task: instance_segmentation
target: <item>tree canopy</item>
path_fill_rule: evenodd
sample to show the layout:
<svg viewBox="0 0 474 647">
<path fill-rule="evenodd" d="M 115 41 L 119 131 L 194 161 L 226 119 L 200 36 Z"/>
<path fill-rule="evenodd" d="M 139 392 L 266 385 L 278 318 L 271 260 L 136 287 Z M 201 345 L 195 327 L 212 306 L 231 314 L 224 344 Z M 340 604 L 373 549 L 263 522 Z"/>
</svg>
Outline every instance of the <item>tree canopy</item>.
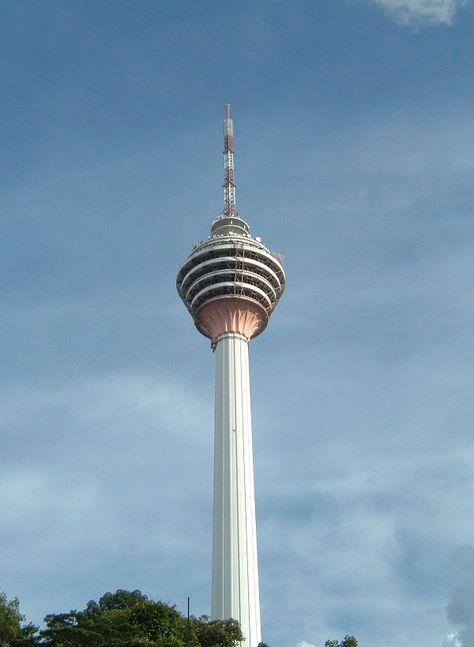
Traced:
<svg viewBox="0 0 474 647">
<path fill-rule="evenodd" d="M 329 640 L 325 642 L 325 647 L 358 647 L 358 642 L 354 636 L 350 635 L 346 635 L 344 639 L 340 642 L 337 640 Z"/>
<path fill-rule="evenodd" d="M 236 647 L 243 639 L 239 623 L 232 619 L 211 621 L 207 616 L 185 618 L 173 605 L 150 599 L 139 591 L 118 590 L 114 593 L 106 592 L 98 601 L 90 600 L 82 611 L 72 610 L 66 613 L 50 614 L 45 617 L 45 628 L 41 630 L 31 624 L 25 624 L 25 620 L 19 609 L 18 599 L 8 600 L 5 594 L 0 592 L 0 647 L 200 647 Z M 355 637 L 347 635 L 341 642 L 334 640 L 327 640 L 324 647 L 359 647 Z M 260 643 L 259 647 L 268 647 L 267 643 Z"/>
<path fill-rule="evenodd" d="M 98 602 L 90 601 L 84 610 L 60 614 L 51 614 L 45 617 L 46 628 L 40 632 L 39 644 L 51 647 L 186 647 L 233 647 L 242 639 L 239 623 L 234 620 L 212 621 L 205 616 L 199 618 L 191 617 L 189 621 L 180 614 L 175 607 L 160 601 L 153 601 L 137 590 L 131 592 L 119 590 L 114 593 L 107 593 L 100 598 Z"/>
<path fill-rule="evenodd" d="M 8 600 L 5 593 L 0 592 L 0 647 L 6 646 L 21 647 L 35 644 L 34 636 L 38 628 L 31 624 L 24 624 L 25 617 L 20 613 L 18 599 Z"/>
</svg>

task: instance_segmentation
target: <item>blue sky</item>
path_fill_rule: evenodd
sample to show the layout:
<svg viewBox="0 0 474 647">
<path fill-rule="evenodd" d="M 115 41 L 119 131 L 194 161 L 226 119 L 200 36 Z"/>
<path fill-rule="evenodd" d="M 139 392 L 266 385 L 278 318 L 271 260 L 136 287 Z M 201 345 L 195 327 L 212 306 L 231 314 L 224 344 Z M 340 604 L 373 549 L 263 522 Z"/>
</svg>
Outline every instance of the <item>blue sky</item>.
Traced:
<svg viewBox="0 0 474 647">
<path fill-rule="evenodd" d="M 235 121 L 238 211 L 270 248 L 285 255 L 288 288 L 266 332 L 251 345 L 254 433 L 263 635 L 271 647 L 320 647 L 326 639 L 355 633 L 363 647 L 474 647 L 473 346 L 474 3 L 467 0 L 310 0 L 249 2 L 3 0 L 0 4 L 1 141 L 0 156 L 1 287 L 0 458 L 0 590 L 20 598 L 23 612 L 38 623 L 47 612 L 79 608 L 108 590 L 136 588 L 184 608 L 189 594 L 194 614 L 209 612 L 212 473 L 213 359 L 207 340 L 199 336 L 175 291 L 175 274 L 193 244 L 204 239 L 221 207 L 223 105 L 231 102 Z"/>
</svg>

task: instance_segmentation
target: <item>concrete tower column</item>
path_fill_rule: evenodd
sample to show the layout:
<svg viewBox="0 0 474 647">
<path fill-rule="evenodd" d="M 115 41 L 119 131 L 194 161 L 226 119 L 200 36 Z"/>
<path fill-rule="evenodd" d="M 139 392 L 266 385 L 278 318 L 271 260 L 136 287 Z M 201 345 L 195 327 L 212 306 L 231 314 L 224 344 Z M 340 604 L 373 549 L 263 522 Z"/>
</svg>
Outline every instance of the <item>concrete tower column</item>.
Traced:
<svg viewBox="0 0 474 647">
<path fill-rule="evenodd" d="M 218 338 L 215 349 L 215 422 L 213 539 L 212 618 L 238 618 L 248 646 L 256 647 L 261 639 L 255 505 L 248 349 L 248 339 L 240 333 L 225 333 Z"/>
</svg>

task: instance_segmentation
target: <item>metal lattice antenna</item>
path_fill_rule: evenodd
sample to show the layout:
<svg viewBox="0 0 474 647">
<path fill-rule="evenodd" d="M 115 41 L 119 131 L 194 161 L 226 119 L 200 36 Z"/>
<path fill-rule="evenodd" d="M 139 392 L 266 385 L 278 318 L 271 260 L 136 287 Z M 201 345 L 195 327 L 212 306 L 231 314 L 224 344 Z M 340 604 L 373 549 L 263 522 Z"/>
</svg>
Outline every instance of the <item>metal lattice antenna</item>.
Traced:
<svg viewBox="0 0 474 647">
<path fill-rule="evenodd" d="M 233 122 L 231 116 L 230 105 L 227 103 L 224 124 L 224 182 L 223 186 L 224 190 L 224 203 L 223 216 L 237 216 L 236 199 L 236 187 L 234 173 L 234 151 L 233 128 Z"/>
</svg>

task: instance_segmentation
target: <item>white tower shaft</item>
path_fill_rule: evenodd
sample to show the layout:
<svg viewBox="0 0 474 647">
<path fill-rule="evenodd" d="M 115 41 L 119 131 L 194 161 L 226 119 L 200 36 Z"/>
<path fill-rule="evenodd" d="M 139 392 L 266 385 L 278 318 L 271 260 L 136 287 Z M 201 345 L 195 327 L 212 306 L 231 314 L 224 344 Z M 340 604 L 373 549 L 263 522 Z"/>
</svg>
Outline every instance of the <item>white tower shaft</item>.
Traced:
<svg viewBox="0 0 474 647">
<path fill-rule="evenodd" d="M 216 363 L 215 404 L 214 502 L 213 533 L 212 619 L 235 618 L 239 620 L 245 640 L 245 647 L 258 647 L 261 637 L 254 484 L 248 345 L 248 339 L 239 333 L 225 333 L 217 341 L 215 352 Z"/>
</svg>

